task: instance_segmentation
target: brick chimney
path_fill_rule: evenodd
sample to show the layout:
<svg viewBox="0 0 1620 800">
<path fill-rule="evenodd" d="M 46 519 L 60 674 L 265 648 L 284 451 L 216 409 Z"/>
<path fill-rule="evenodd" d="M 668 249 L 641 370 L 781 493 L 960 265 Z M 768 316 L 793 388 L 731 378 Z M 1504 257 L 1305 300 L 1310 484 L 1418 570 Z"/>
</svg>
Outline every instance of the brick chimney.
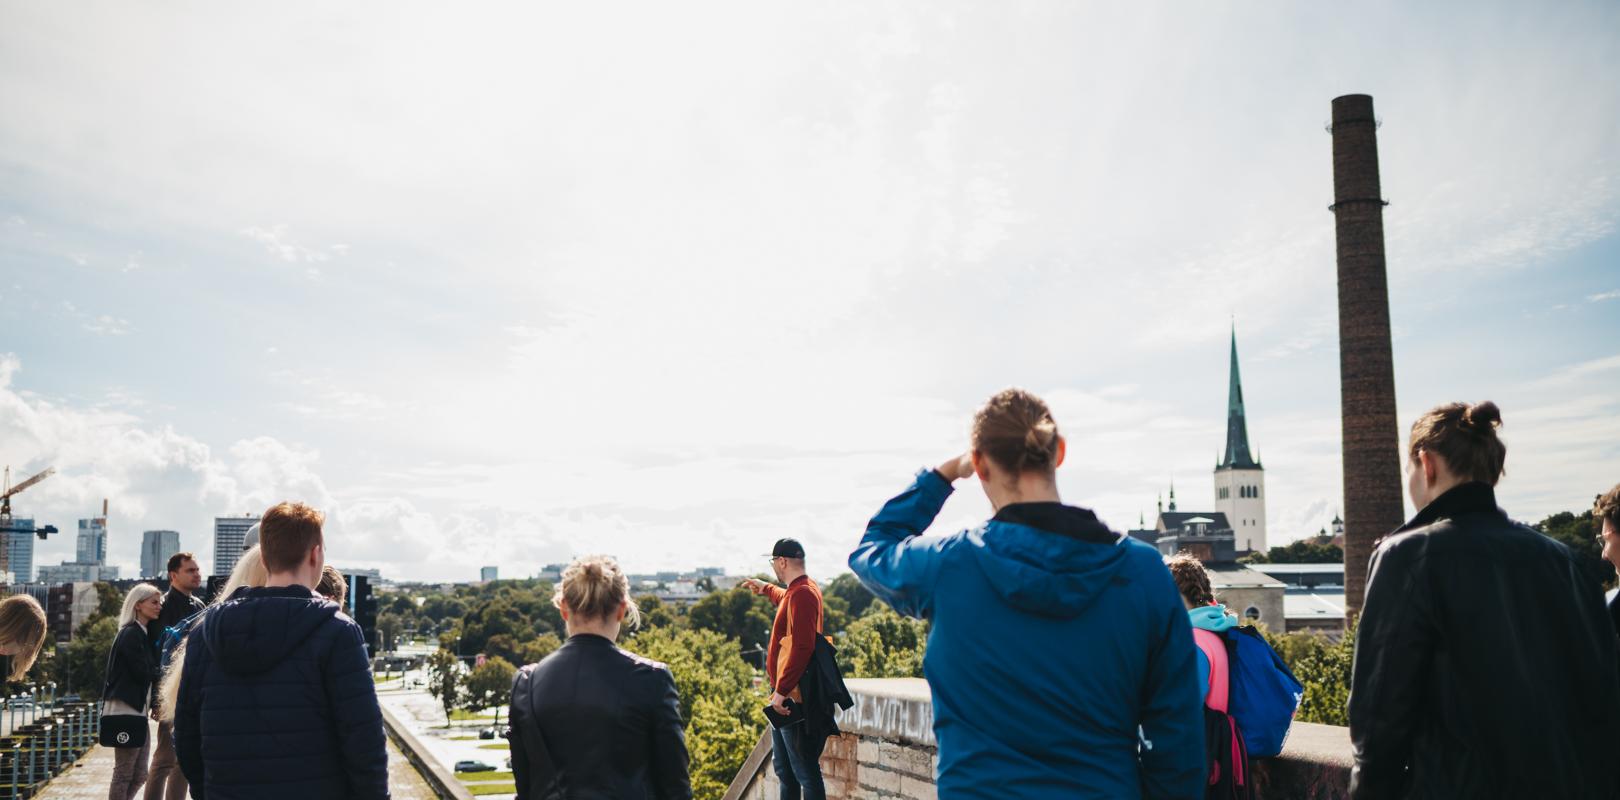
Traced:
<svg viewBox="0 0 1620 800">
<path fill-rule="evenodd" d="M 1340 360 L 1347 623 L 1358 614 L 1363 602 L 1368 563 L 1374 541 L 1404 522 L 1399 426 L 1396 413 L 1382 211 L 1385 204 L 1381 194 L 1376 136 L 1378 125 L 1370 95 L 1345 95 L 1332 100 L 1332 143 L 1335 203 L 1331 206 L 1336 222 Z"/>
</svg>

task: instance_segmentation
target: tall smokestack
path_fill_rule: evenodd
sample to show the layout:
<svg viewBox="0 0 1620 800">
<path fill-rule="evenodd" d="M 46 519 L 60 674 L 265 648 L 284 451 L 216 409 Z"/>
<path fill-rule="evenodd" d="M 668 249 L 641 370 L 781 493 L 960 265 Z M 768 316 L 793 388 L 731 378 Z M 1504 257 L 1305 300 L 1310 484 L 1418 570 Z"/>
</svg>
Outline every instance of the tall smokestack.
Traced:
<svg viewBox="0 0 1620 800">
<path fill-rule="evenodd" d="M 1347 623 L 1359 613 L 1363 602 L 1368 563 L 1375 540 L 1404 523 L 1398 420 L 1396 414 L 1382 210 L 1376 134 L 1378 127 L 1370 95 L 1345 95 L 1332 100 L 1332 135 L 1338 279 L 1346 597 Z"/>
</svg>

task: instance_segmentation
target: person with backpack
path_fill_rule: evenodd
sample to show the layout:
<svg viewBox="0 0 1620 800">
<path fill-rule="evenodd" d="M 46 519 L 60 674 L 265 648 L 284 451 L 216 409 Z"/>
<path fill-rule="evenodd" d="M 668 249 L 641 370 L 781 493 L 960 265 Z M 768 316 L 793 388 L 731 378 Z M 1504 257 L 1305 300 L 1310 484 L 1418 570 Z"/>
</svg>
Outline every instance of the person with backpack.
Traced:
<svg viewBox="0 0 1620 800">
<path fill-rule="evenodd" d="M 1497 434 L 1501 413 L 1493 402 L 1445 404 L 1427 411 L 1413 423 L 1405 456 L 1409 493 L 1418 513 L 1377 545 L 1370 561 L 1364 601 L 1357 628 L 1348 712 L 1354 760 L 1348 789 L 1353 798 L 1612 798 L 1620 796 L 1620 771 L 1614 768 L 1612 736 L 1620 724 L 1620 655 L 1599 584 L 1588 577 L 1565 545 L 1510 518 L 1497 504 L 1493 488 L 1503 473 L 1506 447 Z"/>
<path fill-rule="evenodd" d="M 186 640 L 191 630 L 212 610 L 218 607 L 242 587 L 263 587 L 269 579 L 256 545 L 246 550 L 237 562 L 227 580 L 209 605 L 202 610 L 166 628 L 161 634 L 158 652 L 159 665 L 163 672 L 158 689 L 158 718 L 161 723 L 169 723 L 172 729 L 175 713 L 174 699 L 178 697 L 186 648 Z"/>
<path fill-rule="evenodd" d="M 191 552 L 177 552 L 167 562 L 169 589 L 163 596 L 161 609 L 154 624 L 148 626 L 147 633 L 154 653 L 161 649 L 164 631 L 201 611 L 206 606 L 194 594 L 201 586 L 203 581 L 199 564 Z M 184 775 L 179 772 L 172 739 L 172 722 L 160 720 L 145 789 L 145 800 L 185 800 L 188 788 Z M 152 691 L 158 691 L 156 681 Z"/>
<path fill-rule="evenodd" d="M 1226 632 L 1238 626 L 1238 619 L 1215 601 L 1207 571 L 1197 558 L 1187 553 L 1180 553 L 1165 560 L 1188 612 L 1197 654 L 1198 684 L 1204 701 L 1206 757 L 1209 763 L 1206 798 L 1249 798 L 1253 796 L 1248 753 L 1241 730 L 1231 716 L 1231 662 L 1227 646 Z"/>
<path fill-rule="evenodd" d="M 923 471 L 873 517 L 848 563 L 863 584 L 900 613 L 931 620 L 923 671 L 932 693 L 938 795 L 942 798 L 1198 798 L 1205 790 L 1204 736 L 1191 626 L 1169 571 L 1154 548 L 1110 529 L 1090 510 L 1061 503 L 1055 474 L 1068 448 L 1045 402 L 1025 390 L 1007 389 L 990 398 L 973 419 L 970 451 Z M 954 481 L 976 476 L 995 513 L 989 522 L 949 536 L 923 536 L 952 492 Z"/>
<path fill-rule="evenodd" d="M 109 789 L 109 800 L 130 800 L 146 784 L 150 743 L 145 733 L 154 683 L 159 675 L 148 631 L 153 626 L 162 606 L 162 594 L 153 584 L 141 583 L 132 588 L 126 595 L 119 618 L 119 628 L 109 653 L 107 672 L 102 696 L 104 716 L 139 717 L 139 743 L 116 747 L 114 767 Z"/>
</svg>

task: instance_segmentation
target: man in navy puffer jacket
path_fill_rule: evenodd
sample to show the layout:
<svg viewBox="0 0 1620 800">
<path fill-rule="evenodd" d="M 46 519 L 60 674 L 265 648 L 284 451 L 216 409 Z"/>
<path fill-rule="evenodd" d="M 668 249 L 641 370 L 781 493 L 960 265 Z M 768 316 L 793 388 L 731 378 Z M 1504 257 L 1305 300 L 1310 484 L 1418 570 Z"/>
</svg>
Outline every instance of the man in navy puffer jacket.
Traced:
<svg viewBox="0 0 1620 800">
<path fill-rule="evenodd" d="M 301 504 L 282 503 L 268 510 L 262 519 L 260 549 L 270 576 L 265 588 L 242 588 L 208 614 L 189 635 L 174 723 L 177 758 L 197 800 L 237 800 L 241 798 L 388 798 L 387 761 L 381 715 L 360 628 L 333 603 L 313 594 L 324 562 L 320 512 Z"/>
</svg>

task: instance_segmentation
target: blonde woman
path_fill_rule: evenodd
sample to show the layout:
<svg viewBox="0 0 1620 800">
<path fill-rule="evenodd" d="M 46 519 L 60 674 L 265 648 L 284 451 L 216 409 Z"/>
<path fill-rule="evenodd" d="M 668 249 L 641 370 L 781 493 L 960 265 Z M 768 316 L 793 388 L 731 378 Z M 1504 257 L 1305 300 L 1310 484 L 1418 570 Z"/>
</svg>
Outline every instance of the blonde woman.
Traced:
<svg viewBox="0 0 1620 800">
<path fill-rule="evenodd" d="M 666 665 L 620 650 L 614 643 L 626 620 L 634 627 L 639 617 L 625 575 L 612 557 L 592 555 L 575 561 L 564 571 L 553 601 L 566 623 L 568 642 L 539 663 L 521 668 L 512 691 L 510 740 L 513 772 L 519 798 L 580 797 L 638 797 L 680 800 L 692 798 L 687 769 L 688 760 L 676 686 Z"/>
<path fill-rule="evenodd" d="M 162 594 L 154 585 L 142 583 L 132 588 L 126 596 L 119 618 L 119 630 L 113 643 L 103 695 L 104 714 L 115 715 L 120 714 L 145 716 L 158 671 L 155 653 L 148 639 L 147 628 L 159 615 L 162 605 Z M 139 747 L 115 747 L 115 763 L 108 800 L 129 800 L 145 786 L 151 737 L 146 737 Z"/>
<path fill-rule="evenodd" d="M 224 602 L 238 589 L 244 587 L 263 587 L 269 578 L 263 562 L 258 546 L 254 545 L 246 551 L 238 561 L 227 581 L 211 602 L 210 610 Z M 174 650 L 168 667 L 161 677 L 158 695 L 158 708 L 160 721 L 172 724 L 174 719 L 174 705 L 173 698 L 178 697 L 182 666 L 185 658 L 185 643 L 183 640 Z"/>
<path fill-rule="evenodd" d="M 11 657 L 8 681 L 21 681 L 36 660 L 43 647 L 47 631 L 47 620 L 45 612 L 32 597 L 25 595 L 14 595 L 0 600 L 0 655 Z"/>
</svg>

